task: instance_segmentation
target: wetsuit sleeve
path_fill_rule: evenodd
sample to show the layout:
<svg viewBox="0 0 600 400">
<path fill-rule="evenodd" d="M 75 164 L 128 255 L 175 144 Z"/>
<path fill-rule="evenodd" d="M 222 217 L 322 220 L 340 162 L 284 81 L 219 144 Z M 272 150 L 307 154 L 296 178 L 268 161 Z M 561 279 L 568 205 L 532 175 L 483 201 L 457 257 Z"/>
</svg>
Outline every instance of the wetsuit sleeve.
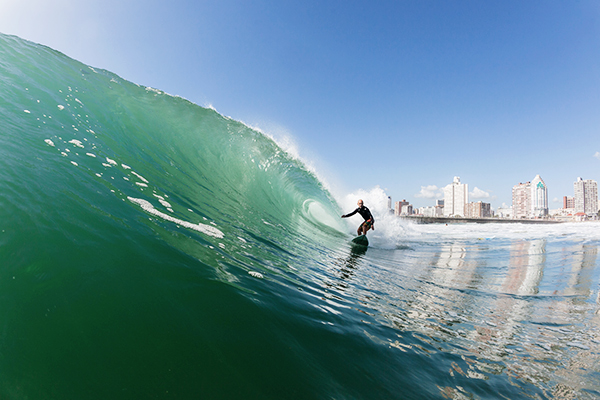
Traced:
<svg viewBox="0 0 600 400">
<path fill-rule="evenodd" d="M 344 218 L 352 216 L 357 213 L 359 209 L 358 208 L 356 209 L 352 212 L 348 214 L 344 215 L 342 215 L 342 218 Z"/>
</svg>

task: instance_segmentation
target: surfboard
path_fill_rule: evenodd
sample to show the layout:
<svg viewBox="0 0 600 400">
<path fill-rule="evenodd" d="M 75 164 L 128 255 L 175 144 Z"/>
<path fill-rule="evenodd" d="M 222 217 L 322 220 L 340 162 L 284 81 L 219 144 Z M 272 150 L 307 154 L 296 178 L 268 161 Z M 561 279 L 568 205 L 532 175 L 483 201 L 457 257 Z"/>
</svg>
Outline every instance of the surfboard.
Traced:
<svg viewBox="0 0 600 400">
<path fill-rule="evenodd" d="M 356 245 L 367 247 L 369 243 L 367 238 L 366 235 L 362 235 L 358 236 L 353 239 L 352 238 L 352 243 Z"/>
</svg>

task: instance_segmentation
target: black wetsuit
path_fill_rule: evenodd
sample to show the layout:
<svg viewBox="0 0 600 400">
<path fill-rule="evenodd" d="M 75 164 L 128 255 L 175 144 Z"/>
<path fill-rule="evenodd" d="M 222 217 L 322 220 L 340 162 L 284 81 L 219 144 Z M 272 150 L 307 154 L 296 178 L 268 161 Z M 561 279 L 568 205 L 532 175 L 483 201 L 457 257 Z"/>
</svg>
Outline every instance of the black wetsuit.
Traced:
<svg viewBox="0 0 600 400">
<path fill-rule="evenodd" d="M 357 208 L 352 212 L 348 214 L 342 216 L 342 218 L 344 218 L 352 216 L 357 213 L 359 213 L 364 219 L 366 221 L 370 219 L 372 224 L 374 223 L 374 218 L 371 213 L 369 209 L 363 205 L 363 206 Z"/>
</svg>

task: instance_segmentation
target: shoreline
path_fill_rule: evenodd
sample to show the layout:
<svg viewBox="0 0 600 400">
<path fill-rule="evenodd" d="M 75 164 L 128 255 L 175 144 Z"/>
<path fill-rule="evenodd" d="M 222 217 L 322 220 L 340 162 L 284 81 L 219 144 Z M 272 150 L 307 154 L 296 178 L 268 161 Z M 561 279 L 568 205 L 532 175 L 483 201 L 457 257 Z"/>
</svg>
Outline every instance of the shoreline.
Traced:
<svg viewBox="0 0 600 400">
<path fill-rule="evenodd" d="M 413 221 L 420 224 L 451 223 L 513 223 L 536 224 L 560 224 L 566 221 L 549 220 L 545 219 L 511 219 L 489 218 L 476 218 L 454 217 L 434 217 L 412 216 L 400 216 L 399 218 L 406 220 Z"/>
</svg>

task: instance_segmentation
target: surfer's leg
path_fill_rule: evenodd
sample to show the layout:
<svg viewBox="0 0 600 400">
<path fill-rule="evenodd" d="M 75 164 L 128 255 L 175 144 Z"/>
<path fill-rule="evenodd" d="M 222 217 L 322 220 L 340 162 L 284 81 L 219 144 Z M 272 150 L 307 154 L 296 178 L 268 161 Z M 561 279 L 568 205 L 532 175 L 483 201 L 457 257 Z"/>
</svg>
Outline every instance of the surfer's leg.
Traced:
<svg viewBox="0 0 600 400">
<path fill-rule="evenodd" d="M 363 222 L 363 224 L 361 225 L 363 233 L 363 235 L 367 235 L 366 234 L 371 228 L 371 224 L 370 220 Z"/>
<path fill-rule="evenodd" d="M 357 235 L 366 235 L 367 229 L 368 231 L 366 223 L 363 222 L 359 227 L 357 233 Z"/>
<path fill-rule="evenodd" d="M 363 223 L 358 227 L 357 232 L 357 236 L 363 235 L 365 234 L 364 231 L 364 223 Z"/>
</svg>

